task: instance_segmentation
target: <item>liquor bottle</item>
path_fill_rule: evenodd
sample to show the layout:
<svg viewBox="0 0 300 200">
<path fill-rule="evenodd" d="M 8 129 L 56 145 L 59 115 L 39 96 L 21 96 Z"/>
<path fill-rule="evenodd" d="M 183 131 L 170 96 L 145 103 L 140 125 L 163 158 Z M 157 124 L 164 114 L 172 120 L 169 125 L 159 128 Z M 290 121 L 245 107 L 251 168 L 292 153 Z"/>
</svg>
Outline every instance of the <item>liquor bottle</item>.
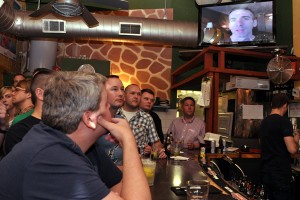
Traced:
<svg viewBox="0 0 300 200">
<path fill-rule="evenodd" d="M 202 164 L 202 165 L 206 165 L 206 160 L 205 151 L 205 147 L 201 147 L 200 150 L 199 159 Z"/>
<path fill-rule="evenodd" d="M 250 199 L 252 199 L 253 195 L 253 186 L 251 181 L 250 179 L 247 183 L 246 192 L 246 196 Z"/>
<path fill-rule="evenodd" d="M 259 194 L 259 198 L 257 199 L 261 200 L 265 200 L 266 198 L 265 199 L 265 194 L 264 185 L 261 185 L 260 193 Z"/>
<path fill-rule="evenodd" d="M 171 143 L 170 134 L 167 134 L 167 135 L 164 146 L 166 155 L 168 156 L 166 157 L 170 157 L 171 153 Z"/>
<path fill-rule="evenodd" d="M 172 132 L 169 133 L 171 144 L 172 144 L 174 140 Z"/>
</svg>

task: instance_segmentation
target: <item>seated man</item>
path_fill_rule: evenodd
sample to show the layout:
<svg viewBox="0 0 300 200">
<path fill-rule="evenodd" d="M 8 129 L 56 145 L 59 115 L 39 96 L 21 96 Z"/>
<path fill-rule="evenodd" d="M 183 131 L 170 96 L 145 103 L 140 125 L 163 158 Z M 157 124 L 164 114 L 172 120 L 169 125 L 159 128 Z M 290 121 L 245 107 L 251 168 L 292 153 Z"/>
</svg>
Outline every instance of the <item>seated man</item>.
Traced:
<svg viewBox="0 0 300 200">
<path fill-rule="evenodd" d="M 162 148 L 162 143 L 161 143 L 157 133 L 155 127 L 152 117 L 150 115 L 139 108 L 139 105 L 141 97 L 141 92 L 139 86 L 134 84 L 130 84 L 125 89 L 125 99 L 124 106 L 118 110 L 117 114 L 128 120 L 129 123 L 133 131 L 139 150 L 141 154 L 150 154 L 152 150 L 152 147 L 156 147 L 159 152 L 159 158 L 166 158 L 166 155 Z"/>
<path fill-rule="evenodd" d="M 124 103 L 124 87 L 122 82 L 117 75 L 111 75 L 107 77 L 106 85 L 107 97 L 107 101 L 110 106 L 109 110 L 112 116 L 118 117 L 120 117 L 116 115 L 118 109 L 122 107 Z M 122 169 L 122 162 L 123 154 L 121 146 L 117 143 L 106 140 L 106 135 L 102 135 L 97 142 L 105 151 L 107 154 L 120 169 Z"/>
<path fill-rule="evenodd" d="M 201 147 L 200 146 L 200 142 L 204 141 L 205 131 L 205 124 L 201 119 L 194 116 L 195 112 L 195 100 L 191 97 L 186 97 L 180 101 L 181 105 L 183 116 L 179 118 L 174 119 L 170 125 L 168 131 L 168 133 L 172 132 L 174 139 L 175 143 L 176 142 L 182 143 L 184 148 L 192 149 Z"/>
<path fill-rule="evenodd" d="M 102 199 L 151 199 L 151 195 L 138 153 L 136 144 L 131 130 L 126 120 L 120 119 L 111 119 L 108 108 L 104 77 L 94 73 L 70 72 L 57 72 L 50 79 L 45 87 L 43 108 L 42 113 L 42 122 L 35 126 L 27 133 L 22 142 L 18 143 L 13 149 L 0 163 L 0 170 L 1 174 L 0 185 L 0 199 Z M 123 148 L 123 186 L 120 194 L 110 191 L 97 174 L 97 170 L 90 161 L 84 154 L 96 142 L 99 137 L 107 132 L 108 131 L 119 141 Z M 107 164 L 112 160 L 104 160 L 99 158 Z M 111 172 L 110 176 L 114 177 L 114 172 Z"/>
<path fill-rule="evenodd" d="M 164 135 L 162 130 L 162 126 L 160 117 L 154 112 L 151 110 L 153 106 L 155 101 L 155 97 L 154 92 L 150 89 L 142 89 L 141 92 L 141 100 L 139 106 L 141 109 L 147 113 L 149 113 L 152 118 L 155 125 L 155 127 L 159 137 L 162 144 L 164 143 Z"/>
</svg>

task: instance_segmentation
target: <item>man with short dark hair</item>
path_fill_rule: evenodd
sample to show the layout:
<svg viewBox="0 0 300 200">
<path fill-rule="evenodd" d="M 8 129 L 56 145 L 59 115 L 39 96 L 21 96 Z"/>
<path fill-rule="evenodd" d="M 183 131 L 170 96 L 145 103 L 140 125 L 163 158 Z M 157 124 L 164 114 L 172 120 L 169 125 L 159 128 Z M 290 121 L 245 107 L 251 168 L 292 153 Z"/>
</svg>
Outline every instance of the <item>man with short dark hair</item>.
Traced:
<svg viewBox="0 0 300 200">
<path fill-rule="evenodd" d="M 161 143 L 164 143 L 164 135 L 162 130 L 162 126 L 160 117 L 154 112 L 151 110 L 155 102 L 155 97 L 154 92 L 150 89 L 142 89 L 141 92 L 141 100 L 139 106 L 141 109 L 150 114 L 154 122 L 156 130 L 160 139 Z"/>
<path fill-rule="evenodd" d="M 9 128 L 6 134 L 4 143 L 3 148 L 4 155 L 7 155 L 17 143 L 21 142 L 23 138 L 32 127 L 40 122 L 41 118 L 42 111 L 43 97 L 44 89 L 46 85 L 49 78 L 54 71 L 44 68 L 38 68 L 31 81 L 30 90 L 31 96 L 31 100 L 34 105 L 33 111 L 31 115 L 30 115 L 24 119 L 13 125 Z"/>
<path fill-rule="evenodd" d="M 18 108 L 20 111 L 17 116 L 13 120 L 11 125 L 13 125 L 24 119 L 32 114 L 34 105 L 33 105 L 31 97 L 31 93 L 30 89 L 31 83 L 31 79 L 26 79 L 19 82 L 18 82 L 15 88 L 15 92 L 13 98 L 13 104 L 15 104 Z"/>
<path fill-rule="evenodd" d="M 293 134 L 293 128 L 291 123 L 288 118 L 284 116 L 288 109 L 289 98 L 284 94 L 279 93 L 274 96 L 272 100 L 272 109 L 270 115 L 265 118 L 261 123 L 260 130 L 261 156 L 262 171 L 262 181 L 266 188 L 266 191 L 270 200 L 294 199 L 292 190 L 292 181 L 291 158 L 291 154 L 297 153 L 298 149 L 299 133 Z"/>
<path fill-rule="evenodd" d="M 186 97 L 180 101 L 183 115 L 182 117 L 174 119 L 170 125 L 168 131 L 168 132 L 172 132 L 174 139 L 175 143 L 176 142 L 182 143 L 184 148 L 192 149 L 200 147 L 200 143 L 204 143 L 205 129 L 205 123 L 199 118 L 194 116 L 195 112 L 195 108 L 196 104 L 194 98 L 190 97 Z"/>
<path fill-rule="evenodd" d="M 18 83 L 19 82 L 22 80 L 25 80 L 25 76 L 23 74 L 17 73 L 19 74 L 15 74 L 13 78 L 13 85 L 15 88 Z"/>
</svg>

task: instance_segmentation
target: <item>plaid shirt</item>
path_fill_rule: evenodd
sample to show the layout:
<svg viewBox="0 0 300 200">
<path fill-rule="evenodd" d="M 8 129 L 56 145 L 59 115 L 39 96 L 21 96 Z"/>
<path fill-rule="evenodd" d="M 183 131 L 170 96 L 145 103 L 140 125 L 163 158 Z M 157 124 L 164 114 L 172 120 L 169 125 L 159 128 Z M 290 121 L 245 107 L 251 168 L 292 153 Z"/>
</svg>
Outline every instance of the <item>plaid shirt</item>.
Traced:
<svg viewBox="0 0 300 200">
<path fill-rule="evenodd" d="M 140 149 L 145 145 L 149 143 L 153 143 L 159 140 L 159 139 L 152 117 L 147 113 L 141 110 L 138 110 L 135 116 L 132 117 L 129 121 L 130 126 L 134 134 L 137 145 Z M 117 115 L 119 115 L 126 119 L 128 119 L 126 117 L 122 111 L 122 109 L 117 110 Z"/>
</svg>

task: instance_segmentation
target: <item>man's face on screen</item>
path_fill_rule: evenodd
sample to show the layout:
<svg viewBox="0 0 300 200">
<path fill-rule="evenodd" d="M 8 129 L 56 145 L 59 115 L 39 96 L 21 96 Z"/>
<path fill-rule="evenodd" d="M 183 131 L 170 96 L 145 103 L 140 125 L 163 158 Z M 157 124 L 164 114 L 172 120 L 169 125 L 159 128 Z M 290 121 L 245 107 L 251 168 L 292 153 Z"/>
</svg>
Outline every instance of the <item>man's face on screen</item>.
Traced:
<svg viewBox="0 0 300 200">
<path fill-rule="evenodd" d="M 251 41 L 255 38 L 254 37 L 252 32 L 253 28 L 257 26 L 257 21 L 254 17 L 253 13 L 251 11 L 243 9 L 239 9 L 232 11 L 229 15 L 229 28 L 232 32 L 231 39 L 233 42 L 244 41 Z"/>
</svg>

